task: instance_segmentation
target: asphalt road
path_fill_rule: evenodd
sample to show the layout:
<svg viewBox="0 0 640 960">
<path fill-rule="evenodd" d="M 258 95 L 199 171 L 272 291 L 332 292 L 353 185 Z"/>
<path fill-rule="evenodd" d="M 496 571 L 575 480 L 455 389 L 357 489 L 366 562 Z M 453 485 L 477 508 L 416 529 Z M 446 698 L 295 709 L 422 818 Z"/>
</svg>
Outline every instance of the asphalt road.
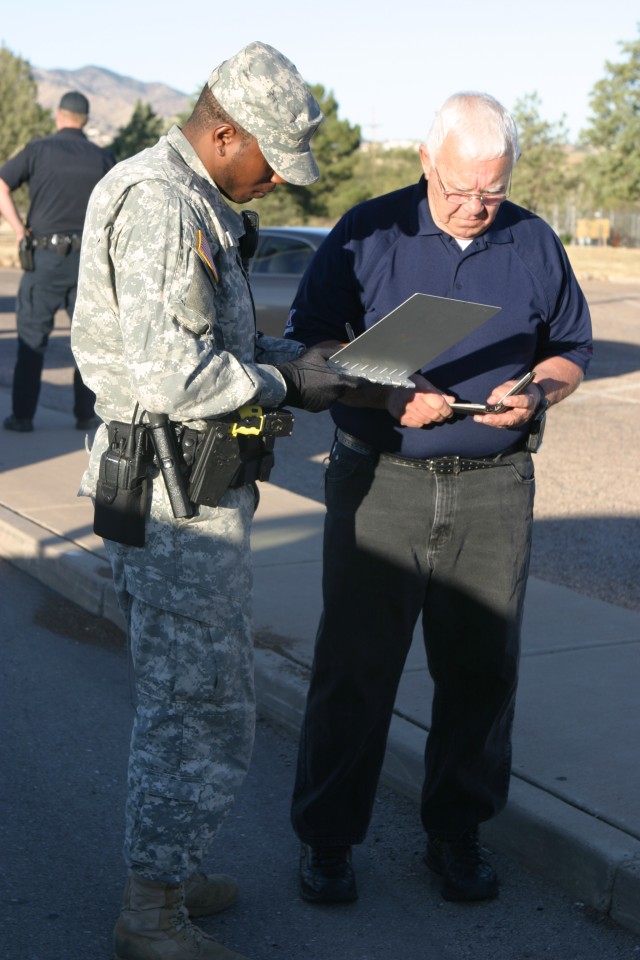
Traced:
<svg viewBox="0 0 640 960">
<path fill-rule="evenodd" d="M 583 287 L 591 308 L 595 337 L 594 359 L 585 382 L 573 396 L 549 412 L 543 449 L 536 456 L 537 492 L 531 572 L 535 576 L 626 608 L 640 610 L 640 493 L 636 477 L 639 463 L 637 418 L 640 411 L 640 283 L 585 281 Z M 298 412 L 293 435 L 278 442 L 273 483 L 322 502 L 323 460 L 330 448 L 333 430 L 329 415 Z M 46 358 L 41 403 L 52 408 L 71 411 L 71 378 L 68 317 L 60 312 Z M 20 275 L 17 270 L 0 270 L 0 387 L 10 388 L 15 354 L 15 293 Z"/>
<path fill-rule="evenodd" d="M 0 560 L 0 608 L 2 612 L 2 657 L 0 661 L 0 770 L 0 960 L 110 960 L 112 933 L 124 880 L 121 845 L 128 740 L 132 713 L 123 635 L 109 622 L 92 617 L 5 562 Z M 500 855 L 492 856 L 503 882 L 499 899 L 491 903 L 458 905 L 441 900 L 437 882 L 421 863 L 424 841 L 415 804 L 383 788 L 379 791 L 369 838 L 353 854 L 361 892 L 358 903 L 331 908 L 308 905 L 298 897 L 296 869 L 297 844 L 287 821 L 296 745 L 291 737 L 260 720 L 251 772 L 205 866 L 234 874 L 239 879 L 241 898 L 229 911 L 202 924 L 214 937 L 253 960 L 633 960 L 640 957 L 640 940 L 572 899 L 554 886 L 530 874 Z"/>
</svg>

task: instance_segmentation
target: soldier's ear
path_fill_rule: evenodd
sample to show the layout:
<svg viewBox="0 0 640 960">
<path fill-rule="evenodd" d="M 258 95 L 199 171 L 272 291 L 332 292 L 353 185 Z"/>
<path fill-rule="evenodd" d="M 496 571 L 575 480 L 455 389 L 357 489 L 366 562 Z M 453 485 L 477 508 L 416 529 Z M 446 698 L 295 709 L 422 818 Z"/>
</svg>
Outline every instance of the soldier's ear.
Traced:
<svg viewBox="0 0 640 960">
<path fill-rule="evenodd" d="M 227 123 L 222 123 L 213 128 L 211 132 L 211 137 L 214 148 L 219 156 L 224 156 L 229 146 L 239 135 L 238 131 L 234 125 Z"/>
</svg>

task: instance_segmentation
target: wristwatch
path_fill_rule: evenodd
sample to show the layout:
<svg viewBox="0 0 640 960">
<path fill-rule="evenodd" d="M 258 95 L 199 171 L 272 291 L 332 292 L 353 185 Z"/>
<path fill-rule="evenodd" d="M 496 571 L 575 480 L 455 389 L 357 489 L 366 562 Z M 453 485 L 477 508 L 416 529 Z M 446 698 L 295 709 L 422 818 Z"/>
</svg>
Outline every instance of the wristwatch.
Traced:
<svg viewBox="0 0 640 960">
<path fill-rule="evenodd" d="M 535 386 L 539 387 L 540 395 L 540 399 L 532 417 L 530 421 L 530 431 L 526 441 L 526 451 L 533 453 L 538 451 L 542 443 L 546 419 L 546 412 L 549 406 L 549 402 L 541 385 L 534 381 Z"/>
<path fill-rule="evenodd" d="M 531 385 L 536 387 L 539 392 L 539 400 L 534 412 L 537 413 L 541 406 L 546 410 L 549 405 L 548 401 L 545 394 L 544 390 L 540 382 L 533 380 L 531 383 Z"/>
</svg>

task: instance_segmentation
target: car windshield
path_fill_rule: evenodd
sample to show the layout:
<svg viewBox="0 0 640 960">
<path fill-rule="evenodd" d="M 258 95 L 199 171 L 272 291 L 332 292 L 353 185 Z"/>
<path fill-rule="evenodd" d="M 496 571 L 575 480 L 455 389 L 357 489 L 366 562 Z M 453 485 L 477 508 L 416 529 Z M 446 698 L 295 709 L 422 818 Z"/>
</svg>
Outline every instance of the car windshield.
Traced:
<svg viewBox="0 0 640 960">
<path fill-rule="evenodd" d="M 314 248 L 304 241 L 286 237 L 274 237 L 268 236 L 260 243 L 252 265 L 252 273 L 258 273 L 303 274 L 314 252 Z"/>
</svg>

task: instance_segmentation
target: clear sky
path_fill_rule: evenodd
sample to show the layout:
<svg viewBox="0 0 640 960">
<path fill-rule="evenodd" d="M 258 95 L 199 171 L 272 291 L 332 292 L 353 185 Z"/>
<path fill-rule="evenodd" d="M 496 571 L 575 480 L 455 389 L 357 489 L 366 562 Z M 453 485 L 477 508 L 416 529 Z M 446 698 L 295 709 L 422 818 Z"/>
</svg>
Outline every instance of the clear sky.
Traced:
<svg viewBox="0 0 640 960">
<path fill-rule="evenodd" d="M 260 0 L 226 0 L 201 5 L 155 0 L 154 4 L 115 0 L 90 6 L 79 0 L 29 0 L 28 4 L 4 3 L 0 23 L 0 43 L 36 67 L 74 69 L 93 64 L 145 82 L 160 81 L 190 95 L 200 89 L 212 68 L 254 39 L 270 43 L 294 61 L 308 83 L 320 83 L 338 99 L 340 117 L 360 126 L 365 139 L 424 139 L 435 110 L 448 95 L 460 90 L 481 90 L 491 93 L 511 109 L 520 97 L 536 92 L 540 95 L 542 118 L 553 123 L 564 117 L 572 140 L 587 123 L 592 86 L 605 75 L 605 61 L 619 62 L 624 58 L 619 43 L 637 40 L 640 8 L 637 0 L 487 0 L 483 2 L 434 0 L 368 0 L 329 0 L 297 4 Z"/>
</svg>

